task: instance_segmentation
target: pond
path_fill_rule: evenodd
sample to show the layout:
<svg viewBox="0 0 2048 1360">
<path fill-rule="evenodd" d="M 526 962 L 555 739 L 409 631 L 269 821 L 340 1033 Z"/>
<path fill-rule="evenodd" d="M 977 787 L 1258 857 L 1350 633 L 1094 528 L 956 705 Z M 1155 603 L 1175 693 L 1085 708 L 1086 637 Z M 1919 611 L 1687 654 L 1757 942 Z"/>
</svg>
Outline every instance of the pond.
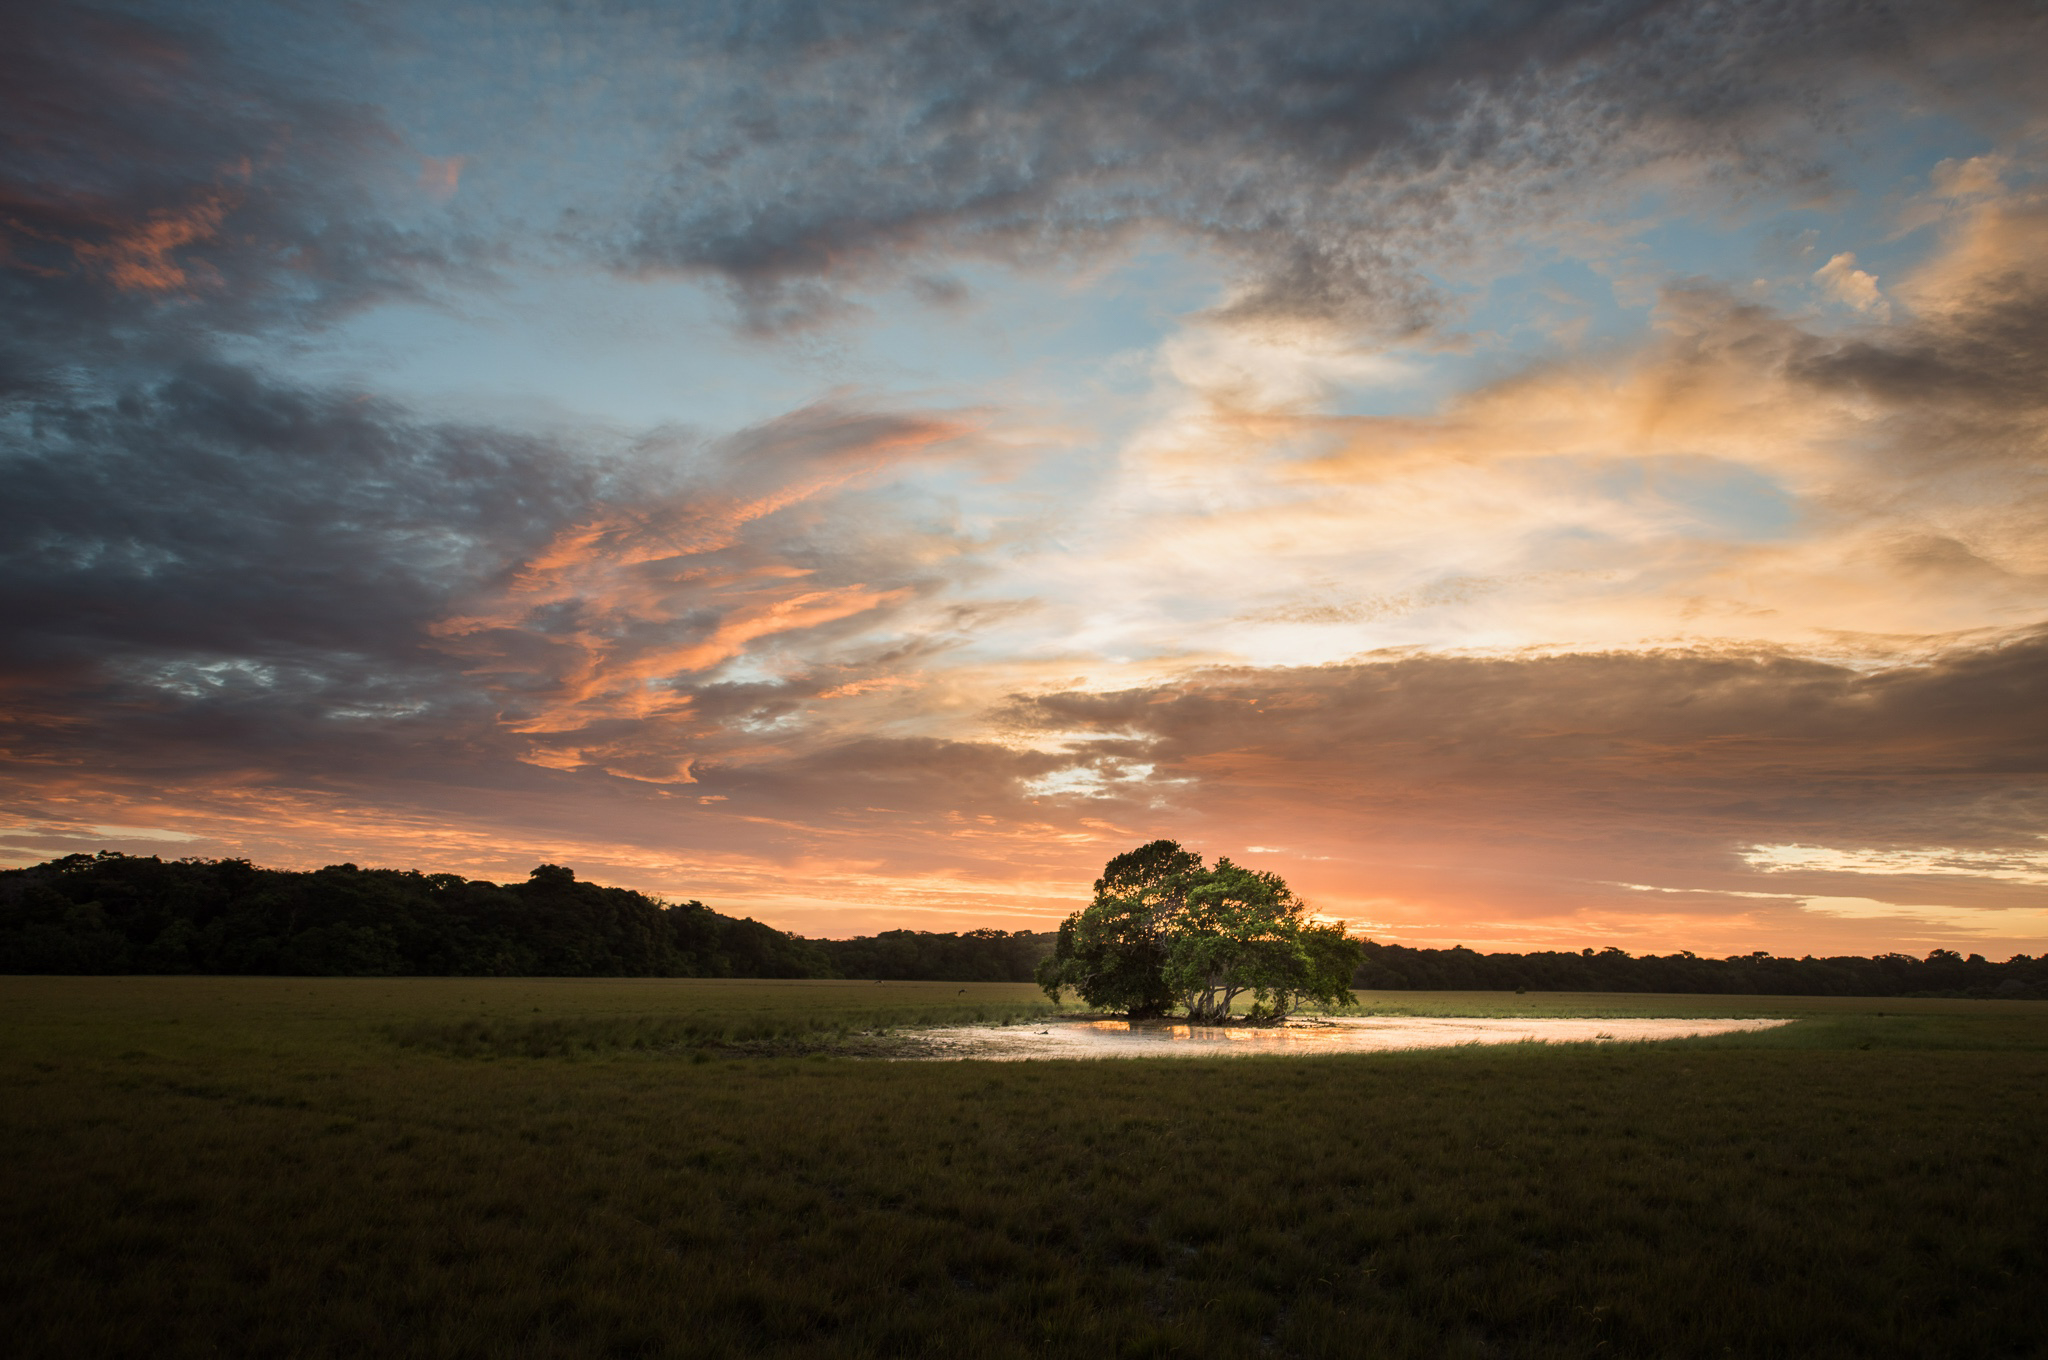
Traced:
<svg viewBox="0 0 2048 1360">
<path fill-rule="evenodd" d="M 1002 1027 L 949 1027 L 915 1032 L 919 1059 L 1016 1061 L 1028 1059 L 1301 1056 L 1522 1042 L 1636 1042 L 1769 1029 L 1791 1022 L 1783 1019 L 1649 1018 L 1486 1018 L 1385 1016 L 1298 1020 L 1275 1026 L 1204 1026 L 1172 1021 L 1056 1020 Z"/>
</svg>

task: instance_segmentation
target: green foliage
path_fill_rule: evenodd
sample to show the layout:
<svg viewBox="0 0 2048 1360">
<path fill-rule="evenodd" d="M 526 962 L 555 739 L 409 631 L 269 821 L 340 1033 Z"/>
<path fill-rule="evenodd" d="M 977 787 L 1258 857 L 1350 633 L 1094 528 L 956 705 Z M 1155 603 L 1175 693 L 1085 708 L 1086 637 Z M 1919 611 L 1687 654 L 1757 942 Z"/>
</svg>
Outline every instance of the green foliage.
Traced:
<svg viewBox="0 0 2048 1360">
<path fill-rule="evenodd" d="M 1035 976 L 1050 998 L 1058 1002 L 1064 990 L 1071 987 L 1087 1004 L 1141 1018 L 1164 1015 L 1175 997 L 1164 976 L 1168 948 L 1167 925 L 1184 905 L 1188 880 L 1201 872 L 1202 860 L 1173 841 L 1161 839 L 1111 859 L 1095 885 L 1092 905 L 1066 918 L 1059 930 L 1052 955 L 1040 965 Z"/>
<path fill-rule="evenodd" d="M 1302 926 L 1296 938 L 1297 949 L 1290 955 L 1290 969 L 1271 985 L 1281 1014 L 1308 1001 L 1332 1010 L 1354 1002 L 1351 980 L 1362 957 L 1361 945 L 1346 933 L 1342 923 L 1310 923 Z"/>
<path fill-rule="evenodd" d="M 1171 840 L 1159 840 L 1112 859 L 1095 885 L 1094 902 L 1062 923 L 1053 954 L 1040 966 L 1036 979 L 1056 1002 L 1069 987 L 1091 1006 L 1125 1012 L 1135 1018 L 1161 1015 L 1178 1002 L 1191 1020 L 1213 1022 L 1229 1018 L 1238 999 L 1250 994 L 1254 1019 L 1281 1019 L 1306 1001 L 1343 1005 L 1362 955 L 1341 926 L 1309 923 L 1304 905 L 1277 874 L 1245 868 L 1223 858 L 1212 868 Z"/>
</svg>

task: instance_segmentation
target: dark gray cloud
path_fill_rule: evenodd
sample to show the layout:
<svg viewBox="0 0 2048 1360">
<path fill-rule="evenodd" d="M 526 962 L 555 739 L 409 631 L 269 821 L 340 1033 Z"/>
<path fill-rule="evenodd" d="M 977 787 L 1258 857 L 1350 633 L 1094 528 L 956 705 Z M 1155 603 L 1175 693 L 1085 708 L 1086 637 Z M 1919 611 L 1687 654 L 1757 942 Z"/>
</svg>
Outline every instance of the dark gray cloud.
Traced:
<svg viewBox="0 0 2048 1360">
<path fill-rule="evenodd" d="M 422 424 L 377 401 L 268 384 L 240 368 L 196 364 L 87 404 L 30 410 L 13 423 L 28 439 L 6 450 L 0 518 L 0 709 L 0 742 L 10 762 L 8 813 L 34 819 L 139 801 L 235 815 L 233 792 L 352 788 L 360 806 L 376 806 L 422 776 L 443 788 L 505 782 L 511 763 L 496 725 L 497 701 L 426 633 L 462 591 L 503 574 L 548 540 L 562 516 L 588 507 L 602 482 L 590 467 L 541 442 L 483 429 Z M 272 834 L 291 837 L 288 818 Z"/>
<path fill-rule="evenodd" d="M 12 422 L 19 439 L 6 454 L 8 497 L 0 512 L 0 601 L 11 624 L 10 655 L 15 664 L 48 665 L 63 657 L 114 659 L 127 650 L 280 658 L 328 653 L 388 658 L 410 646 L 419 625 L 448 608 L 448 592 L 500 571 L 543 543 L 564 516 L 590 504 L 600 482 L 597 473 L 542 441 L 485 429 L 419 423 L 389 405 L 357 394 L 310 392 L 266 381 L 243 368 L 195 362 L 150 381 L 27 408 Z"/>
<path fill-rule="evenodd" d="M 590 42 L 615 41 L 623 30 L 672 54 L 688 120 L 656 94 L 647 115 L 674 147 L 669 182 L 648 198 L 615 256 L 625 268 L 695 271 L 729 279 L 753 324 L 768 329 L 832 311 L 836 284 L 941 251 L 1043 259 L 1148 227 L 1205 240 L 1240 262 L 1246 287 L 1227 310 L 1242 317 L 1337 319 L 1402 332 L 1430 324 L 1442 303 L 1426 274 L 1480 234 L 1571 213 L 1627 172 L 1664 162 L 1729 194 L 1749 183 L 1813 182 L 1852 105 L 1883 90 L 2000 121 L 2039 103 L 2025 53 L 2043 50 L 2042 12 L 2019 2 L 1871 6 L 1837 0 L 1707 5 L 1634 0 L 1384 4 L 1164 2 L 1113 6 L 1054 3 L 817 4 L 806 1 L 723 10 L 606 8 Z"/>
<path fill-rule="evenodd" d="M 342 99 L 308 67 L 258 65 L 195 19 L 84 6 L 8 5 L 9 41 L 0 53 L 0 301 L 10 321 L 0 336 L 0 645 L 18 715 L 94 709 L 117 724 L 124 713 L 164 737 L 181 721 L 223 744 L 278 745 L 283 727 L 343 713 L 417 725 L 451 708 L 487 719 L 492 703 L 425 631 L 464 595 L 488 588 L 569 525 L 625 493 L 676 499 L 674 448 L 608 457 L 563 441 L 429 420 L 361 392 L 298 385 L 231 356 L 286 344 L 358 307 L 476 279 L 477 246 L 453 234 L 400 225 L 389 194 L 409 187 L 418 162 L 374 110 Z M 720 468 L 730 486 L 697 489 L 701 497 L 766 496 L 803 458 L 830 459 L 790 433 L 744 436 Z"/>
<path fill-rule="evenodd" d="M 1924 295 L 1910 320 L 1830 344 L 1812 340 L 1795 359 L 1794 374 L 1817 386 L 1858 391 L 1897 406 L 1913 405 L 1986 414 L 1994 418 L 2048 404 L 2041 377 L 2048 371 L 2048 264 L 2039 248 L 2048 238 L 2048 200 L 2025 190 L 1984 207 L 1956 236 L 1959 258 L 1918 290 Z"/>
<path fill-rule="evenodd" d="M 0 353 L 0 396 L 58 383 L 67 365 L 145 363 L 203 353 L 220 335 L 299 329 L 380 299 L 419 295 L 441 277 L 475 278 L 477 244 L 398 223 L 378 198 L 408 180 L 417 163 L 374 110 L 331 95 L 303 72 L 259 68 L 227 51 L 215 32 L 162 12 L 147 18 L 82 5 L 8 4 L 8 42 L 0 53 L 0 302 L 12 321 Z"/>
<path fill-rule="evenodd" d="M 524 745 L 499 720 L 560 682 L 546 664 L 553 640 L 592 625 L 608 602 L 579 595 L 583 581 L 503 638 L 497 674 L 447 644 L 436 624 L 507 589 L 519 570 L 581 524 L 606 523 L 631 562 L 694 554 L 697 576 L 773 568 L 839 582 L 869 570 L 896 584 L 879 517 L 865 536 L 800 512 L 762 525 L 808 481 L 829 492 L 952 430 L 944 422 L 842 406 L 810 408 L 714 445 L 663 431 L 634 447 L 432 420 L 364 392 L 295 383 L 246 358 L 379 300 L 428 297 L 451 281 L 475 282 L 479 247 L 451 232 L 399 225 L 391 191 L 410 188 L 418 161 L 375 111 L 335 96 L 335 81 L 289 61 L 267 67 L 194 19 L 86 7 L 9 6 L 11 40 L 0 60 L 0 298 L 11 319 L 0 342 L 0 677 L 9 701 L 4 743 L 17 761 L 49 770 L 198 778 L 253 764 L 320 782 L 424 768 L 519 786 L 552 776 L 516 760 Z M 618 638 L 627 654 L 715 629 L 724 605 L 685 572 L 638 635 Z M 655 725 L 645 745 L 658 758 L 670 738 Z"/>
<path fill-rule="evenodd" d="M 1780 391 L 1789 411 L 1854 406 L 1856 418 L 1841 423 L 1824 455 L 1853 471 L 1806 508 L 1809 516 L 1861 523 L 1891 539 L 1898 565 L 1925 576 L 1948 576 L 1960 592 L 2045 579 L 2048 563 L 2038 548 L 2048 519 L 2048 484 L 2040 477 L 2048 435 L 2048 271 L 2037 251 L 2048 238 L 2048 209 L 2022 193 L 1969 219 L 1956 230 L 1958 260 L 1921 284 L 1920 304 L 1897 320 L 1832 334 L 1706 283 L 1667 289 L 1662 309 L 1670 348 L 1666 381 L 1675 391 L 1694 381 L 1728 383 L 1732 374 L 1750 376 L 1753 392 Z M 1974 248 L 1973 238 L 1996 237 L 1991 249 Z M 1788 463 L 1814 451 L 1787 450 Z"/>
<path fill-rule="evenodd" d="M 0 665 L 14 701 L 12 747 L 18 755 L 153 763 L 158 745 L 213 767 L 251 756 L 360 770 L 415 744 L 459 748 L 519 784 L 528 743 L 505 725 L 560 708 L 567 738 L 593 751 L 589 764 L 633 773 L 717 744 L 722 727 L 759 728 L 821 691 L 897 665 L 943 640 L 870 646 L 824 672 L 753 684 L 678 680 L 671 693 L 701 697 L 686 718 L 617 715 L 605 701 L 744 652 L 755 634 L 720 635 L 729 616 L 770 615 L 796 598 L 798 616 L 775 624 L 817 640 L 874 626 L 877 612 L 932 593 L 951 571 L 941 534 L 908 532 L 891 506 L 863 502 L 860 481 L 956 431 L 942 420 L 820 406 L 704 446 L 673 437 L 606 455 L 490 428 L 426 422 L 363 394 L 303 391 L 225 364 L 196 364 L 89 402 L 30 404 L 16 421 L 0 515 Z"/>
<path fill-rule="evenodd" d="M 594 476 L 558 449 L 502 432 L 425 423 L 361 394 L 303 389 L 224 357 L 231 342 L 281 344 L 352 309 L 468 275 L 470 247 L 396 225 L 379 197 L 409 161 L 374 111 L 322 93 L 301 73 L 252 67 L 204 27 L 168 13 L 142 18 L 112 8 L 10 4 L 0 74 L 0 376 L 0 636 L 18 755 L 31 757 L 47 737 L 63 746 L 104 715 L 127 715 L 167 741 L 210 733 L 225 760 L 274 736 L 277 720 L 347 711 L 408 711 L 448 696 L 428 685 L 416 630 L 456 583 L 517 558 L 566 508 L 591 497 Z"/>
<path fill-rule="evenodd" d="M 1012 717 L 1025 730 L 1070 733 L 1077 761 L 1150 762 L 1156 773 L 1125 802 L 1159 794 L 1248 838 L 1329 845 L 1398 842 L 1485 845 L 1510 860 L 1518 853 L 1556 853 L 1589 877 L 1620 876 L 1627 865 L 1683 866 L 1728 878 L 1741 845 L 1796 842 L 1863 847 L 1960 846 L 2036 852 L 2048 802 L 2048 636 L 2036 632 L 1997 646 L 1956 650 L 1932 663 L 1873 672 L 1786 655 L 1678 653 L 1476 658 L 1418 656 L 1305 669 L 1215 670 L 1177 684 L 1118 692 L 1050 694 L 1017 701 Z"/>
</svg>

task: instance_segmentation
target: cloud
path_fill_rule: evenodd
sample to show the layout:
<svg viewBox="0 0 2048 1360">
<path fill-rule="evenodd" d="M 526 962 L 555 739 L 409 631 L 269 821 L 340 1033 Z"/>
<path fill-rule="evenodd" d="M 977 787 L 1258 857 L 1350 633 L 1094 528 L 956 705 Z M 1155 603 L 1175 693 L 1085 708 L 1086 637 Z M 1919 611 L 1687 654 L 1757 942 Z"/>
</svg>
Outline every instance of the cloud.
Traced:
<svg viewBox="0 0 2048 1360">
<path fill-rule="evenodd" d="M 1930 451 L 1943 460 L 2026 456 L 2011 438 L 1994 438 L 1974 457 L 1964 445 L 1979 442 L 1999 425 L 2017 420 L 2030 430 L 2044 405 L 2039 378 L 2048 361 L 2048 271 L 2041 265 L 2043 245 L 2048 245 L 2048 195 L 2029 193 L 2004 196 L 1972 206 L 1952 222 L 1946 247 L 1906 280 L 1897 292 L 1913 314 L 1907 325 L 1831 345 L 1811 343 L 1797 365 L 1799 375 L 1819 387 L 1851 388 L 1901 411 L 1922 411 L 1933 421 L 1966 421 L 1976 438 L 1945 440 Z"/>
<path fill-rule="evenodd" d="M 1879 289 L 1876 276 L 1855 267 L 1857 262 L 1854 252 L 1843 252 L 1835 255 L 1813 275 L 1814 280 L 1834 299 L 1859 311 L 1879 316 L 1888 316 L 1890 306 Z"/>
<path fill-rule="evenodd" d="M 621 269 L 698 273 L 727 280 L 751 325 L 767 331 L 833 314 L 846 284 L 920 270 L 928 257 L 964 254 L 1049 262 L 1154 229 L 1204 244 L 1236 266 L 1238 282 L 1218 316 L 1242 322 L 1333 322 L 1399 335 L 1430 329 L 1451 309 L 1432 272 L 1484 254 L 1492 237 L 1581 218 L 1604 195 L 1617 204 L 1645 185 L 1810 184 L 1833 118 L 1882 86 L 1993 119 L 2039 103 L 2020 56 L 2039 17 L 2006 3 L 1869 8 L 1826 1 L 1733 9 L 1646 2 L 1250 6 L 1195 0 L 1112 7 L 950 3 L 752 6 L 743 24 L 686 12 L 617 11 L 579 35 L 609 54 L 627 33 L 643 51 L 611 65 L 614 80 L 647 88 L 635 116 L 668 145 L 669 170 L 611 247 Z"/>
<path fill-rule="evenodd" d="M 879 413 L 839 404 L 820 404 L 723 440 L 693 460 L 682 490 L 606 505 L 557 532 L 549 544 L 428 631 L 488 684 L 507 685 L 508 720 L 522 733 L 575 733 L 607 720 L 683 717 L 719 667 L 754 652 L 763 641 L 828 636 L 853 619 L 872 630 L 878 615 L 928 591 L 943 574 L 850 552 L 820 553 L 807 547 L 802 515 L 842 499 L 868 479 L 967 438 L 973 426 L 959 419 Z M 887 572 L 886 583 L 869 580 L 866 567 Z M 808 655 L 796 668 L 806 671 L 823 659 Z"/>
<path fill-rule="evenodd" d="M 398 138 L 373 110 L 321 91 L 318 82 L 253 66 L 199 24 L 71 6 L 11 6 L 7 51 L 0 59 L 0 119 L 10 132 L 0 143 L 0 296 L 17 319 L 16 336 L 34 326 L 37 345 L 8 344 L 0 352 L 1 374 L 18 389 L 35 374 L 87 357 L 205 346 L 215 334 L 303 324 L 394 296 L 419 296 L 441 277 L 476 278 L 474 243 L 405 226 L 381 207 L 380 195 L 406 182 Z"/>
<path fill-rule="evenodd" d="M 466 160 L 463 156 L 422 157 L 418 183 L 429 196 L 441 202 L 453 197 L 459 189 L 460 179 Z"/>
<path fill-rule="evenodd" d="M 2048 859 L 2039 851 L 1992 852 L 1954 849 L 1949 847 L 1870 850 L 1795 844 L 1756 845 L 1743 852 L 1744 861 L 1771 873 L 1808 872 L 1981 878 L 2048 886 Z"/>
<path fill-rule="evenodd" d="M 777 716 L 834 687 L 841 708 L 892 703 L 892 689 L 863 683 L 913 666 L 922 642 L 842 641 L 900 603 L 932 593 L 953 554 L 940 527 L 905 524 L 870 488 L 972 434 L 975 415 L 906 415 L 827 400 L 726 438 L 594 430 L 539 437 L 484 424 L 434 420 L 374 393 L 292 379 L 253 359 L 372 303 L 480 281 L 475 243 L 405 217 L 416 162 L 378 115 L 233 51 L 199 27 L 48 8 L 24 17 L 5 94 L 17 138 L 5 144 L 0 285 L 21 322 L 1 344 L 0 503 L 0 738 L 13 778 L 6 810 L 23 826 L 142 845 L 175 834 L 197 854 L 243 846 L 292 863 L 324 846 L 373 845 L 402 860 L 481 855 L 487 843 L 601 845 L 616 863 L 644 863 L 674 815 L 662 799 L 734 760 L 773 758 Z M 710 679 L 719 664 L 802 637 L 827 640 L 819 654 L 796 647 L 768 674 Z M 943 640 L 945 612 L 924 621 Z"/>
<path fill-rule="evenodd" d="M 389 658 L 413 645 L 411 633 L 464 577 L 488 571 L 551 533 L 561 507 L 590 501 L 597 471 L 536 440 L 486 429 L 418 423 L 394 407 L 357 394 L 304 391 L 220 364 L 188 364 L 154 381 L 37 409 L 36 441 L 8 449 L 0 573 L 14 658 L 43 666 L 73 658 L 143 667 L 166 655 L 275 661 L 338 655 Z"/>
<path fill-rule="evenodd" d="M 152 209 L 140 223 L 112 223 L 104 239 L 76 239 L 67 243 L 78 263 L 122 291 L 166 292 L 193 287 L 193 273 L 176 258 L 180 248 L 215 237 L 230 204 L 224 194 L 205 194 L 186 207 Z M 215 277 L 209 269 L 203 277 Z"/>
<path fill-rule="evenodd" d="M 2011 164 L 2007 157 L 1993 154 L 1942 160 L 1930 173 L 1929 178 L 1935 193 L 1944 198 L 1955 200 L 1967 200 L 2001 193 L 2004 189 L 2003 176 Z"/>
<path fill-rule="evenodd" d="M 1370 882 L 1375 858 L 1393 862 L 1393 878 L 1435 880 L 1439 895 L 1475 860 L 1518 880 L 1509 898 L 1556 897 L 1540 880 L 1570 878 L 1582 899 L 1601 899 L 1590 879 L 1796 894 L 1803 885 L 1758 880 L 1806 876 L 1809 892 L 1872 872 L 1894 875 L 1929 844 L 1947 845 L 1950 905 L 2011 906 L 2029 897 L 2005 872 L 1967 870 L 2034 861 L 2048 804 L 2048 726 L 2042 720 L 2048 637 L 2038 633 L 1908 666 L 1869 671 L 1771 653 L 1566 654 L 1495 658 L 1417 655 L 1311 668 L 1214 668 L 1173 683 L 1105 693 L 1062 691 L 1017 699 L 1011 718 L 1022 729 L 1066 733 L 1071 768 L 1104 758 L 1150 764 L 1158 787 L 1130 789 L 1109 816 L 1191 828 L 1228 827 L 1231 836 L 1350 860 L 1348 896 Z M 1847 858 L 1759 863 L 1755 845 L 1788 843 L 1865 847 Z"/>
<path fill-rule="evenodd" d="M 1332 661 L 1377 647 L 1661 646 L 1764 642 L 1836 655 L 1898 656 L 1978 630 L 2005 632 L 2048 611 L 2048 502 L 2037 474 L 2048 421 L 2048 220 L 2036 195 L 2014 192 L 1978 200 L 1951 213 L 1923 259 L 1896 277 L 1897 312 L 1833 328 L 1693 278 L 1663 288 L 1647 329 L 1615 344 L 1540 357 L 1413 415 L 1335 415 L 1315 393 L 1327 362 L 1317 351 L 1258 346 L 1277 373 L 1250 385 L 1233 368 L 1176 364 L 1162 377 L 1159 413 L 1130 439 L 1117 481 L 1093 508 L 1092 539 L 1111 546 L 1089 563 L 1092 614 L 1123 646 L 1265 662 Z M 1233 607 L 1229 626 L 1213 616 L 1217 600 Z"/>
<path fill-rule="evenodd" d="M 2048 219 L 2016 121 L 2038 116 L 2038 16 L 2026 6 L 1602 4 L 966 4 L 501 7 L 441 56 L 429 12 L 351 9 L 286 42 L 284 11 L 23 8 L 0 66 L 0 292 L 17 323 L 0 342 L 0 723 L 12 854 L 112 843 L 303 862 L 325 855 L 517 874 L 540 859 L 824 922 L 849 900 L 946 924 L 1043 921 L 1115 851 L 1159 833 L 1277 856 L 1323 901 L 1424 938 L 1717 931 L 1759 942 L 1905 916 L 1958 932 L 2011 921 L 2041 828 L 2048 504 L 2037 475 L 2048 421 Z M 364 309 L 489 288 L 492 273 L 682 275 L 730 290 L 756 340 L 871 307 L 896 283 L 961 327 L 980 263 L 1087 267 L 1158 238 L 1224 271 L 1209 312 L 1119 366 L 1157 382 L 1137 397 L 1079 384 L 1098 434 L 1037 439 L 986 373 L 935 397 L 924 354 L 961 330 L 895 330 L 871 352 L 797 346 L 776 416 L 730 432 L 457 422 L 284 361 Z M 1627 264 L 1649 329 L 1445 371 L 1457 310 L 1519 251 L 1634 230 L 1600 219 L 1790 194 L 1811 212 L 1846 200 L 1828 159 L 1901 100 L 1984 129 L 2000 148 L 1943 161 L 1908 202 L 1915 245 L 1847 248 L 1796 271 L 1846 308 L 1801 316 L 1663 261 Z"/>
</svg>

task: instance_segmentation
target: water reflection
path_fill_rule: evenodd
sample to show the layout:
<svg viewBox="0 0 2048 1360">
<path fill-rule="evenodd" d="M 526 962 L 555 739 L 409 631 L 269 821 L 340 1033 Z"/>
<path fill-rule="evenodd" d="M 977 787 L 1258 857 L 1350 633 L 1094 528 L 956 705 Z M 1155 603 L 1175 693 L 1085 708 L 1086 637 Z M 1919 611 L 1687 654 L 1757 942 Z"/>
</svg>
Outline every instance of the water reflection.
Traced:
<svg viewBox="0 0 2048 1360">
<path fill-rule="evenodd" d="M 1299 1041 L 1336 1038 L 1344 1031 L 1335 1023 L 1299 1023 L 1284 1025 L 1199 1025 L 1170 1021 L 1093 1020 L 1082 1023 L 1081 1028 L 1099 1033 L 1129 1036 L 1133 1042 L 1170 1040 L 1218 1043 L 1268 1041 Z"/>
<path fill-rule="evenodd" d="M 932 1057 L 989 1059 L 1226 1056 L 1284 1053 L 1306 1055 L 1500 1043 L 1649 1041 L 1768 1028 L 1790 1022 L 1776 1019 L 1656 1018 L 1645 1019 L 1589 1018 L 1343 1017 L 1272 1025 L 1197 1025 L 1169 1020 L 1078 1019 L 1007 1028 L 958 1027 L 925 1031 L 922 1036 Z"/>
</svg>

